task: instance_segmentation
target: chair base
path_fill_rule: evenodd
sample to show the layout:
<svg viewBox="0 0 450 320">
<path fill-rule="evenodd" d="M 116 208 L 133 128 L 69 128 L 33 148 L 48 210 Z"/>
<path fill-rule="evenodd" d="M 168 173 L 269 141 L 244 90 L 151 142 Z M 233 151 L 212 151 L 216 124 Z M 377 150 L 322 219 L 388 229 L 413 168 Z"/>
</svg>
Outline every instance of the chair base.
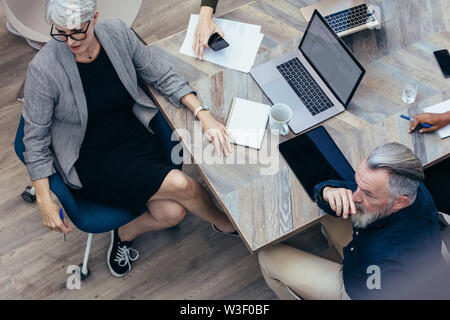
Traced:
<svg viewBox="0 0 450 320">
<path fill-rule="evenodd" d="M 28 186 L 27 186 L 24 191 L 21 195 L 24 200 L 28 202 L 32 203 L 36 201 L 36 196 L 34 187 Z"/>
<path fill-rule="evenodd" d="M 79 264 L 80 270 L 80 280 L 83 281 L 87 279 L 91 274 L 90 270 L 86 266 L 87 272 L 85 275 L 83 272 L 83 263 L 81 263 Z"/>
</svg>

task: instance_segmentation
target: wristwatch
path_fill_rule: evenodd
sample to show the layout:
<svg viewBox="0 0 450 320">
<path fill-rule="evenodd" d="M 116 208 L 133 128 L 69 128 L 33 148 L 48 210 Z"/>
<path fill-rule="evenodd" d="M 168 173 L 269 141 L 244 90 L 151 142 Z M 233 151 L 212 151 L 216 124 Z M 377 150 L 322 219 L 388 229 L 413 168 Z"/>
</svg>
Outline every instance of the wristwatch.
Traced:
<svg viewBox="0 0 450 320">
<path fill-rule="evenodd" d="M 194 110 L 194 118 L 197 118 L 198 113 L 202 110 L 207 110 L 207 111 L 211 109 L 208 105 L 202 104 Z"/>
</svg>

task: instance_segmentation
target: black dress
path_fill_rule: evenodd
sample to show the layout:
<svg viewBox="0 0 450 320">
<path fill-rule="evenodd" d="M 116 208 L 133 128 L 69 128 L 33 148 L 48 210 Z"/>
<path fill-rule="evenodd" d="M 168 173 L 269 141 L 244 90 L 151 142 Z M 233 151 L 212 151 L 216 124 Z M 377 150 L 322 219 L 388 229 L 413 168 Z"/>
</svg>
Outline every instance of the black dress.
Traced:
<svg viewBox="0 0 450 320">
<path fill-rule="evenodd" d="M 175 166 L 169 162 L 157 137 L 148 131 L 131 112 L 134 101 L 122 83 L 102 46 L 98 57 L 92 63 L 77 63 L 87 102 L 88 112 L 88 120 L 87 129 L 75 167 L 83 187 L 74 191 L 93 201 L 110 206 L 125 208 L 135 215 L 145 212 L 147 200 L 157 192 L 166 176 Z"/>
</svg>

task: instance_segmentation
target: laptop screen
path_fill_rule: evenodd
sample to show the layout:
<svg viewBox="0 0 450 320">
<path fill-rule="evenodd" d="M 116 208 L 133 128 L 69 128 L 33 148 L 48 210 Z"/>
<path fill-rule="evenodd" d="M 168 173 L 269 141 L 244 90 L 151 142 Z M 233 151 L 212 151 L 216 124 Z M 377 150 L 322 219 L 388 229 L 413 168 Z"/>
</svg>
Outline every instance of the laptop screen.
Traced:
<svg viewBox="0 0 450 320">
<path fill-rule="evenodd" d="M 311 19 L 299 47 L 300 50 L 323 80 L 333 92 L 343 105 L 347 106 L 365 72 L 364 68 L 360 64 L 343 42 L 329 26 L 316 10 Z"/>
</svg>

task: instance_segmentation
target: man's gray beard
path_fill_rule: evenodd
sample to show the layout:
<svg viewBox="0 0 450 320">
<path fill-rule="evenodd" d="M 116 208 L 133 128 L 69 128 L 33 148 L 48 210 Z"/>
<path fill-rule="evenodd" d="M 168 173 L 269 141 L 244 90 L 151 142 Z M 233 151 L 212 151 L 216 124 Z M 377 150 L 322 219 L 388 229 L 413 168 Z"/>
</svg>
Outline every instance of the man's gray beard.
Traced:
<svg viewBox="0 0 450 320">
<path fill-rule="evenodd" d="M 355 203 L 357 213 L 351 216 L 351 220 L 354 226 L 357 228 L 363 229 L 367 227 L 367 226 L 375 221 L 390 215 L 391 207 L 392 204 L 390 200 L 389 202 L 385 207 L 380 209 L 376 211 L 369 211 L 362 205 L 358 203 Z"/>
</svg>

